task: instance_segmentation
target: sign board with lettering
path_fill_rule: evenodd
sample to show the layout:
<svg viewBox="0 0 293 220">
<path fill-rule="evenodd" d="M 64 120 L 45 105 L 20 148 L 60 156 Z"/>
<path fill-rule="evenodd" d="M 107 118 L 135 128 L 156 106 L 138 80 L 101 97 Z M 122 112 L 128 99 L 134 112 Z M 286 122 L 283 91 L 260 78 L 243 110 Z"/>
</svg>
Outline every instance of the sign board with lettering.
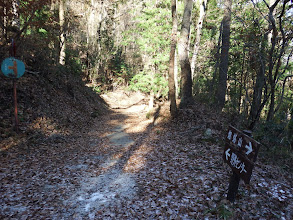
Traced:
<svg viewBox="0 0 293 220">
<path fill-rule="evenodd" d="M 1 70 L 5 76 L 9 77 L 10 78 L 19 78 L 24 74 L 25 70 L 25 66 L 23 62 L 19 60 L 14 58 L 15 57 L 11 57 L 7 58 L 3 61 L 1 66 Z"/>
<path fill-rule="evenodd" d="M 228 133 L 227 132 L 225 147 L 223 157 L 224 161 L 230 166 L 235 173 L 239 175 L 239 177 L 243 179 L 246 184 L 249 184 L 252 173 L 253 167 L 257 157 L 257 154 L 259 150 L 260 144 L 252 138 L 243 133 L 232 126 L 229 126 Z"/>
</svg>

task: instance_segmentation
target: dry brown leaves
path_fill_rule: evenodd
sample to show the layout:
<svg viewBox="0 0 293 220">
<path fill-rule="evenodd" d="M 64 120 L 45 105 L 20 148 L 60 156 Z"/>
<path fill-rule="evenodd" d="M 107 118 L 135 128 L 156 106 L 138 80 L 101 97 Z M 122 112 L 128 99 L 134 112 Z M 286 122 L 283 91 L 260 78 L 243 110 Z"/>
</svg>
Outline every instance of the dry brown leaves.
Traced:
<svg viewBox="0 0 293 220">
<path fill-rule="evenodd" d="M 82 106 L 75 106 L 83 97 L 76 91 L 74 105 L 69 103 L 71 99 L 64 95 L 64 89 L 58 92 L 62 98 L 54 100 L 48 96 L 47 108 L 48 112 L 43 118 L 35 117 L 35 121 L 30 123 L 30 133 L 18 138 L 6 139 L 6 135 L 1 141 L 2 145 L 12 144 L 1 151 L 0 186 L 0 219 L 222 219 L 293 219 L 293 202 L 292 175 L 259 160 L 253 172 L 252 181 L 248 187 L 241 183 L 236 203 L 232 204 L 225 200 L 231 169 L 222 162 L 223 138 L 228 124 L 226 118 L 199 104 L 180 111 L 178 120 L 168 121 L 168 105 L 162 106 L 157 121 L 145 118 L 146 112 L 141 107 L 139 112 L 121 110 L 94 118 L 84 111 L 93 111 L 94 107 L 89 103 Z M 127 148 L 119 148 L 110 143 L 107 137 L 117 125 L 124 125 L 127 132 L 135 143 Z M 53 118 L 49 111 L 56 112 L 58 104 L 63 104 L 62 111 Z M 126 196 L 125 189 L 134 192 Z M 207 129 L 211 129 L 211 135 L 206 133 Z M 64 120 L 71 125 L 65 127 Z M 130 187 L 123 188 L 122 183 Z"/>
</svg>

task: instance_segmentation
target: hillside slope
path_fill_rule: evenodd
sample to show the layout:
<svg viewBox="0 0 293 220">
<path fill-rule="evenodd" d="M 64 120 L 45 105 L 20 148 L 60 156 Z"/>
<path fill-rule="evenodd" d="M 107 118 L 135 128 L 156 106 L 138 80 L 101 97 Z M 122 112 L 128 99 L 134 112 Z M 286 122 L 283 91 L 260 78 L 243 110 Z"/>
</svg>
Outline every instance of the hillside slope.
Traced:
<svg viewBox="0 0 293 220">
<path fill-rule="evenodd" d="M 85 125 L 93 120 L 90 119 L 106 112 L 108 108 L 104 100 L 95 93 L 82 82 L 79 77 L 64 73 L 33 74 L 25 73 L 25 75 L 17 81 L 18 116 L 20 123 L 20 135 L 28 135 L 31 133 L 39 132 L 46 136 L 59 133 L 65 133 Z M 5 139 L 15 136 L 13 127 L 14 121 L 13 110 L 13 89 L 12 80 L 5 77 L 1 73 L 0 78 L 0 117 L 1 121 L 0 128 L 0 141 L 5 141 Z"/>
</svg>

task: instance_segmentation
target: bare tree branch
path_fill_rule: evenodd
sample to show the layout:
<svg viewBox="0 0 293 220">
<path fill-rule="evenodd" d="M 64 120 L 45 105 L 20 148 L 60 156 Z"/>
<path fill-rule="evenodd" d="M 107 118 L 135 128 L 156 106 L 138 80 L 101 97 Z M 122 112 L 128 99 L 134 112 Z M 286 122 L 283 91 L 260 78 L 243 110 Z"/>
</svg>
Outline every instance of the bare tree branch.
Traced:
<svg viewBox="0 0 293 220">
<path fill-rule="evenodd" d="M 289 65 L 290 58 L 292 57 L 293 53 L 293 48 L 292 48 L 290 53 L 289 54 L 287 58 L 286 64 L 282 72 L 276 80 L 275 84 L 276 82 L 277 84 L 279 79 L 283 74 L 284 76 L 284 74 L 287 69 Z"/>
<path fill-rule="evenodd" d="M 251 0 L 251 1 L 253 4 L 255 9 L 257 9 L 257 11 L 261 14 L 263 18 L 269 22 L 269 20 L 265 17 L 268 17 L 264 15 L 260 9 L 259 9 L 254 1 L 255 0 Z M 266 3 L 266 2 L 265 1 L 265 3 Z"/>
</svg>

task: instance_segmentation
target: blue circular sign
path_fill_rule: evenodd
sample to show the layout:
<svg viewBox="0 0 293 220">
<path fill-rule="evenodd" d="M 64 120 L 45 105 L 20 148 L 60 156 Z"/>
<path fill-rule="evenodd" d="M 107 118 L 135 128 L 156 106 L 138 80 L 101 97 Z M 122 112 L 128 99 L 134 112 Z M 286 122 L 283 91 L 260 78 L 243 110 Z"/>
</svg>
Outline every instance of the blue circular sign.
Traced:
<svg viewBox="0 0 293 220">
<path fill-rule="evenodd" d="M 8 57 L 10 58 L 7 58 L 3 61 L 1 66 L 1 70 L 5 76 L 9 77 L 10 78 L 19 78 L 24 74 L 25 70 L 25 66 L 23 62 L 13 57 Z"/>
</svg>

